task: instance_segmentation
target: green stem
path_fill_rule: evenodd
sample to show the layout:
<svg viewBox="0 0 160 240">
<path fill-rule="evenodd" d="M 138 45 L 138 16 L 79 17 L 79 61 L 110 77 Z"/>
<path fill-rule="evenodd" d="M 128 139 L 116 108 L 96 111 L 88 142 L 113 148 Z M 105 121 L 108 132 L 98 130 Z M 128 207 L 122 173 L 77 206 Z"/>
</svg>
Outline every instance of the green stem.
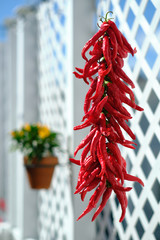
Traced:
<svg viewBox="0 0 160 240">
<path fill-rule="evenodd" d="M 108 18 L 108 14 L 110 13 L 113 14 L 113 12 L 112 11 L 108 11 L 106 14 L 105 19 L 104 17 L 105 21 L 106 22 L 107 22 L 111 19 L 114 19 L 112 18 Z"/>
</svg>

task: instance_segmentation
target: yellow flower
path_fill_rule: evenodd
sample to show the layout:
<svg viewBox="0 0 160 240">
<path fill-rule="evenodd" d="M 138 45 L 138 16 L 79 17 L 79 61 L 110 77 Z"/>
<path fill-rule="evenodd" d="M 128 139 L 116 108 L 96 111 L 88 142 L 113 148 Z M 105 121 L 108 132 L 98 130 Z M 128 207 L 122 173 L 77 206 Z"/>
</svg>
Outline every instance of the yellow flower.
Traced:
<svg viewBox="0 0 160 240">
<path fill-rule="evenodd" d="M 40 128 L 42 126 L 41 123 L 38 122 L 37 124 L 37 128 Z"/>
<path fill-rule="evenodd" d="M 49 136 L 50 135 L 50 131 L 48 127 L 46 126 L 43 126 L 39 127 L 38 131 L 39 137 L 43 139 Z"/>
<path fill-rule="evenodd" d="M 27 123 L 24 125 L 24 130 L 28 131 L 28 133 L 31 129 L 30 125 Z"/>
<path fill-rule="evenodd" d="M 19 131 L 19 136 L 23 136 L 24 134 L 23 130 Z"/>
<path fill-rule="evenodd" d="M 11 133 L 10 133 L 12 137 L 15 137 L 16 136 L 16 132 L 15 131 L 11 131 Z"/>
</svg>

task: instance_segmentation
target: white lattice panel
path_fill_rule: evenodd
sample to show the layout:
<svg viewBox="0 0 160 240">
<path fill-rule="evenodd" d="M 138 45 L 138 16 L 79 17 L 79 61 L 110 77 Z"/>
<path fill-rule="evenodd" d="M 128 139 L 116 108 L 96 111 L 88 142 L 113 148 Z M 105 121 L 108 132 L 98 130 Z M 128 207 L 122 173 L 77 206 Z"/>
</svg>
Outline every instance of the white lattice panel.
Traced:
<svg viewBox="0 0 160 240">
<path fill-rule="evenodd" d="M 41 122 L 46 124 L 56 131 L 61 133 L 61 148 L 65 150 L 68 148 L 67 143 L 70 126 L 68 119 L 70 112 L 68 101 L 70 97 L 71 91 L 70 87 L 71 83 L 68 72 L 71 72 L 71 62 L 68 61 L 70 55 L 68 43 L 67 32 L 69 32 L 68 15 L 71 2 L 66 0 L 57 1 L 50 1 L 41 5 L 38 12 L 39 26 L 39 49 L 40 53 L 39 55 L 40 77 L 39 81 L 40 99 L 40 103 L 39 105 Z M 72 216 L 71 193 L 70 177 L 69 156 L 65 153 L 57 152 L 60 164 L 60 165 L 56 167 L 52 184 L 52 187 L 47 191 L 41 191 L 39 198 L 39 223 L 38 227 L 39 231 L 39 239 L 42 240 L 52 240 L 50 239 L 59 240 L 72 240 L 72 227 Z"/>
<path fill-rule="evenodd" d="M 128 195 L 128 207 L 124 221 L 121 223 L 118 222 L 121 212 L 119 205 L 113 194 L 110 202 L 112 211 L 111 212 L 108 205 L 97 221 L 97 239 L 101 240 L 105 239 L 138 240 L 160 240 L 160 217 L 159 213 L 160 207 L 160 137 L 160 94 L 160 37 L 160 0 L 134 0 L 130 1 L 124 0 L 96 1 L 97 15 L 103 15 L 108 11 L 114 11 L 114 19 L 117 25 L 127 38 L 133 47 L 137 47 L 137 53 L 134 58 L 129 56 L 125 63 L 125 70 L 135 83 L 136 87 L 134 91 L 137 101 L 144 109 L 144 113 L 132 112 L 133 118 L 130 122 L 131 128 L 136 135 L 136 140 L 137 146 L 135 150 L 123 150 L 123 156 L 126 157 L 128 170 L 131 174 L 136 175 L 144 181 L 145 186 L 143 189 L 140 185 L 136 183 L 132 185 L 133 189 Z"/>
</svg>

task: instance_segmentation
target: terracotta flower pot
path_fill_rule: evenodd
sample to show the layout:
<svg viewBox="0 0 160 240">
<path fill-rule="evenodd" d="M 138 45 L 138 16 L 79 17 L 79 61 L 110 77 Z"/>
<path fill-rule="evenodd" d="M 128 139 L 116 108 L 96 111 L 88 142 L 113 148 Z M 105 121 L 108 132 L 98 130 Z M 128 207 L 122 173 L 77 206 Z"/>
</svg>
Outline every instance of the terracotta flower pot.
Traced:
<svg viewBox="0 0 160 240">
<path fill-rule="evenodd" d="M 36 158 L 33 159 L 31 164 L 28 164 L 27 161 L 27 157 L 24 157 L 24 163 L 26 170 L 29 182 L 31 188 L 36 189 L 48 189 L 50 186 L 55 166 L 58 164 L 58 160 L 57 157 L 51 156 L 47 157 L 44 157 L 39 163 Z"/>
</svg>

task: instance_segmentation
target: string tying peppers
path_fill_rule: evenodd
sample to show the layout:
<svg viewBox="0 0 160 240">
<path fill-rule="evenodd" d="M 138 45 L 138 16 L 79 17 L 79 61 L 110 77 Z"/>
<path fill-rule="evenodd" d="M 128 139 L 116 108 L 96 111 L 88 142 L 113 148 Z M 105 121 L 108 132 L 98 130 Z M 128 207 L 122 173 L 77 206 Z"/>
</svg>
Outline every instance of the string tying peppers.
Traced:
<svg viewBox="0 0 160 240">
<path fill-rule="evenodd" d="M 107 18 L 107 13 L 104 21 L 101 25 L 99 30 L 85 45 L 82 51 L 82 56 L 85 61 L 84 69 L 76 68 L 77 72 L 73 72 L 78 79 L 83 79 L 88 85 L 90 80 L 90 86 L 85 98 L 84 107 L 84 116 L 82 120 L 84 122 L 80 125 L 73 128 L 77 130 L 91 126 L 89 134 L 84 138 L 74 152 L 74 158 L 80 149 L 83 149 L 80 160 L 70 159 L 70 161 L 80 166 L 80 169 L 75 193 L 80 193 L 82 201 L 84 200 L 86 193 L 94 189 L 96 190 L 91 197 L 87 207 L 77 220 L 81 218 L 86 214 L 96 207 L 101 197 L 102 199 L 100 204 L 93 216 L 92 221 L 98 216 L 105 206 L 112 192 L 115 193 L 121 205 L 122 213 L 119 221 L 122 222 L 125 216 L 127 205 L 127 199 L 126 192 L 131 190 L 131 187 L 124 187 L 124 180 L 137 182 L 144 186 L 142 180 L 127 173 L 125 160 L 122 156 L 118 144 L 135 150 L 134 141 L 126 140 L 123 134 L 122 129 L 135 141 L 135 135 L 126 123 L 127 120 L 132 118 L 130 114 L 124 106 L 123 103 L 139 111 L 143 111 L 143 109 L 135 103 L 135 98 L 131 88 L 135 87 L 132 81 L 122 69 L 124 63 L 123 59 L 127 57 L 129 52 L 133 57 L 137 49 L 133 49 L 127 40 L 119 30 L 114 22 Z M 88 50 L 91 59 L 87 59 L 86 54 Z M 89 50 L 93 46 L 93 50 Z"/>
</svg>

